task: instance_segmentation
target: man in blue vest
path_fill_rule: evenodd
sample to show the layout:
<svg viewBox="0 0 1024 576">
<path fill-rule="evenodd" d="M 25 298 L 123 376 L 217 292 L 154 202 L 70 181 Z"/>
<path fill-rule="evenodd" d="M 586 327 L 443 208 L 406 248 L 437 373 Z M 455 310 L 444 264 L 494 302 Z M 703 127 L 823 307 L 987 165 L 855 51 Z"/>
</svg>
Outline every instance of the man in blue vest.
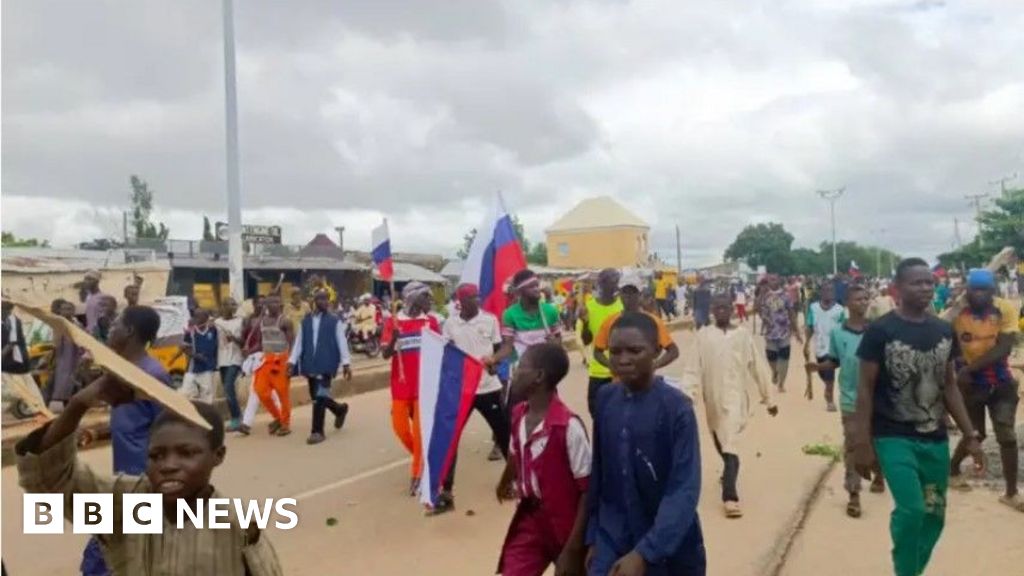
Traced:
<svg viewBox="0 0 1024 576">
<path fill-rule="evenodd" d="M 314 310 L 304 317 L 292 348 L 289 364 L 291 373 L 299 373 L 307 378 L 311 400 L 313 404 L 312 432 L 306 444 L 319 444 L 325 440 L 324 431 L 325 411 L 330 410 L 335 416 L 334 429 L 342 429 L 349 409 L 348 403 L 338 403 L 331 397 L 331 383 L 341 365 L 345 380 L 351 380 L 350 356 L 344 323 L 329 311 L 329 297 L 327 292 L 321 289 L 316 291 L 314 298 Z"/>
</svg>

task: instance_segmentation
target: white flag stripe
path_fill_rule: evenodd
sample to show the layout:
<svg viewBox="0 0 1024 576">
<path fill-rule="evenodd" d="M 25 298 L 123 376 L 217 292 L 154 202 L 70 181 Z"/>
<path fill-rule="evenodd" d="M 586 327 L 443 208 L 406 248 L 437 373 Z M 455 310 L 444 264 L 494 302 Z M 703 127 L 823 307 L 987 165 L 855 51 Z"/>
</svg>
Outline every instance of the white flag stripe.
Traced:
<svg viewBox="0 0 1024 576">
<path fill-rule="evenodd" d="M 420 501 L 428 506 L 433 504 L 431 497 L 436 488 L 431 485 L 431 471 L 427 452 L 434 425 L 434 420 L 440 385 L 442 361 L 444 353 L 445 343 L 443 336 L 425 328 L 422 333 L 420 348 L 420 358 L 419 377 L 420 387 L 418 403 L 421 437 L 422 465 L 420 491 Z"/>
</svg>

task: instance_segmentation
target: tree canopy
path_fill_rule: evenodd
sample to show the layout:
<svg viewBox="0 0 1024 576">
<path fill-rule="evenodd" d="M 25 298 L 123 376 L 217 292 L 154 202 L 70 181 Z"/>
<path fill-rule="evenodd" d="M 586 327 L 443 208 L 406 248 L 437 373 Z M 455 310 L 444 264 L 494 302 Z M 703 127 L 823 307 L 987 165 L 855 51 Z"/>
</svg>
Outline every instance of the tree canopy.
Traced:
<svg viewBox="0 0 1024 576">
<path fill-rule="evenodd" d="M 41 240 L 34 238 L 16 238 L 13 233 L 7 232 L 2 232 L 0 235 L 1 238 L 0 243 L 4 247 L 49 247 L 49 242 L 46 240 Z"/>
<path fill-rule="evenodd" d="M 1024 254 L 1024 188 L 1008 190 L 995 200 L 992 207 L 982 212 L 978 218 L 979 234 L 974 240 L 953 251 L 939 255 L 939 261 L 947 268 L 968 268 L 982 266 L 987 263 L 991 256 L 1008 246 L 1013 247 L 1018 254 Z"/>
<path fill-rule="evenodd" d="M 130 180 L 132 191 L 131 202 L 132 206 L 131 217 L 131 223 L 137 239 L 155 239 L 166 240 L 169 234 L 169 229 L 161 222 L 155 224 L 150 220 L 153 207 L 153 192 L 149 190 L 147 182 L 135 175 L 131 175 Z"/>
<path fill-rule="evenodd" d="M 792 248 L 794 237 L 780 224 L 774 222 L 747 226 L 725 252 L 725 259 L 732 261 L 742 260 L 753 268 L 764 265 L 769 273 L 787 275 L 823 275 L 832 273 L 832 242 L 822 242 L 817 250 L 803 247 Z M 899 256 L 888 250 L 872 246 L 864 246 L 848 241 L 836 242 L 836 252 L 839 271 L 846 272 L 854 261 L 862 273 L 870 275 L 887 275 L 890 269 L 890 263 L 898 260 Z"/>
</svg>

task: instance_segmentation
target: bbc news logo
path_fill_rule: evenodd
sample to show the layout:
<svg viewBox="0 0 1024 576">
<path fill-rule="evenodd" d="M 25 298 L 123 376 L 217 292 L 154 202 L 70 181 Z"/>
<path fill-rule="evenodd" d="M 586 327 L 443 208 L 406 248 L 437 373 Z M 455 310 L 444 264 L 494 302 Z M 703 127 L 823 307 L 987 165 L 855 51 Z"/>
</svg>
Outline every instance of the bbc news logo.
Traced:
<svg viewBox="0 0 1024 576">
<path fill-rule="evenodd" d="M 230 517 L 232 509 L 242 528 L 247 529 L 253 524 L 263 531 L 272 523 L 278 530 L 290 530 L 297 526 L 296 500 L 292 498 L 252 500 L 220 498 L 197 500 L 194 510 L 185 500 L 177 499 L 175 516 L 177 530 L 190 525 L 198 529 L 231 529 Z M 122 505 L 120 534 L 161 534 L 164 528 L 164 502 L 162 494 L 127 493 L 120 496 Z M 74 534 L 114 534 L 115 516 L 114 494 L 91 493 L 81 494 L 75 493 L 72 499 L 72 528 Z M 28 534 L 64 534 L 64 494 L 33 493 L 23 495 L 23 533 Z"/>
</svg>

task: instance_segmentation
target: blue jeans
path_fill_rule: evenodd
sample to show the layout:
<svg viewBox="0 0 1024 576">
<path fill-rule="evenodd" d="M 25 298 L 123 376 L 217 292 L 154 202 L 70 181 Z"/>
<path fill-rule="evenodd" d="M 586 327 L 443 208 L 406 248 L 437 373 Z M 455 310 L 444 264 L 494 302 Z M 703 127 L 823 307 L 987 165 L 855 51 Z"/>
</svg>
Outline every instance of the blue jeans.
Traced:
<svg viewBox="0 0 1024 576">
<path fill-rule="evenodd" d="M 231 419 L 237 421 L 241 419 L 241 412 L 237 396 L 236 387 L 237 380 L 241 373 L 241 366 L 224 366 L 219 369 L 222 383 Z"/>
</svg>

